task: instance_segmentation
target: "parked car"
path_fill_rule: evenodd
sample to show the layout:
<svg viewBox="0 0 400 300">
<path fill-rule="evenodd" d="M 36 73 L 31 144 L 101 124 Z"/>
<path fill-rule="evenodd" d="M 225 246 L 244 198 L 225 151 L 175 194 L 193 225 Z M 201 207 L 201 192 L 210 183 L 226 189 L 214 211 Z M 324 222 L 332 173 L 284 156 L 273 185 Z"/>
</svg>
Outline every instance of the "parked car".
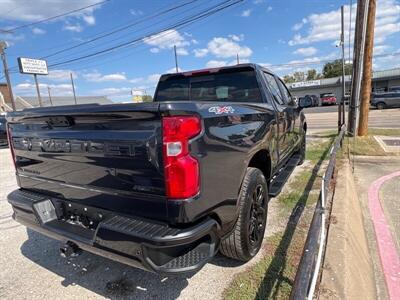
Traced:
<svg viewBox="0 0 400 300">
<path fill-rule="evenodd" d="M 4 146 L 8 144 L 7 139 L 6 119 L 4 115 L 0 115 L 0 146 Z"/>
<path fill-rule="evenodd" d="M 65 243 L 59 251 L 66 257 L 82 249 L 143 269 L 160 273 L 179 273 L 198 270 L 211 259 L 219 249 L 224 255 L 240 261 L 249 261 L 260 250 L 264 234 L 270 196 L 278 195 L 292 170 L 304 161 L 305 156 L 307 123 L 301 108 L 307 105 L 303 100 L 296 106 L 289 91 L 281 79 L 265 68 L 251 64 L 162 75 L 158 84 L 153 102 L 129 104 L 60 106 L 28 109 L 10 113 L 7 117 L 13 156 L 19 188 L 7 196 L 14 211 L 13 218 L 26 226 Z"/>
<path fill-rule="evenodd" d="M 372 96 L 371 105 L 377 108 L 378 109 L 393 108 L 400 107 L 400 92 L 388 92 L 384 93 L 378 93 L 372 94 Z"/>
<path fill-rule="evenodd" d="M 314 106 L 316 107 L 319 106 L 320 101 L 318 97 L 315 95 L 309 95 L 309 97 L 311 97 L 313 105 Z"/>
<path fill-rule="evenodd" d="M 322 105 L 335 105 L 337 104 L 337 100 L 335 94 L 331 93 L 322 93 L 324 94 L 320 94 L 321 104 Z"/>
</svg>

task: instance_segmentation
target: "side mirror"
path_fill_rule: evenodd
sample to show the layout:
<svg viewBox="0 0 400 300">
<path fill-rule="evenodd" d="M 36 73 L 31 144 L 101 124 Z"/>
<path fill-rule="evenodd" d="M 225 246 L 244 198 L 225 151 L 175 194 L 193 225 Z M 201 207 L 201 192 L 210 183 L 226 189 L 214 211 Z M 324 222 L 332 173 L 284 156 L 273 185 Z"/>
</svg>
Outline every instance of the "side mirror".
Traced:
<svg viewBox="0 0 400 300">
<path fill-rule="evenodd" d="M 304 97 L 299 99 L 298 107 L 302 109 L 305 108 L 312 107 L 312 102 L 311 98 L 307 97 Z"/>
</svg>

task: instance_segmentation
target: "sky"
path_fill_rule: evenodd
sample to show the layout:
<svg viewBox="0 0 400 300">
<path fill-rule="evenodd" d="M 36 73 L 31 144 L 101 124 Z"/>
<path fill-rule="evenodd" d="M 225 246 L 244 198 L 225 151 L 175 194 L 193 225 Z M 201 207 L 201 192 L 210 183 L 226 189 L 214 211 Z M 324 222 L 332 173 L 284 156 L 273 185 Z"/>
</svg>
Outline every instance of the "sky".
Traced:
<svg viewBox="0 0 400 300">
<path fill-rule="evenodd" d="M 49 75 L 38 76 L 41 92 L 47 96 L 47 86 L 53 95 L 72 95 L 69 73 L 73 74 L 77 96 L 106 96 L 117 102 L 131 101 L 132 94 L 153 94 L 160 74 L 175 72 L 175 65 L 173 47 L 177 48 L 179 70 L 184 71 L 236 64 L 236 55 L 241 62 L 258 63 L 268 67 L 280 76 L 313 68 L 321 70 L 323 63 L 341 57 L 341 49 L 337 47 L 340 36 L 340 6 L 345 5 L 345 36 L 346 58 L 349 59 L 350 2 L 353 32 L 356 9 L 356 0 L 245 0 L 209 16 L 188 23 L 183 20 L 191 20 L 217 5 L 232 4 L 237 0 L 180 0 L 176 1 L 156 0 L 149 1 L 111 0 L 102 2 L 98 0 L 0 0 L 0 40 L 5 40 L 10 44 L 6 50 L 14 93 L 21 96 L 37 94 L 32 75 L 18 74 L 17 57 L 44 58 L 49 66 Z M 377 0 L 373 70 L 381 70 L 400 67 L 400 0 Z M 101 3 L 59 18 L 13 30 L 15 28 L 95 4 Z M 0 81 L 4 81 L 4 74 L 0 71 Z"/>
</svg>

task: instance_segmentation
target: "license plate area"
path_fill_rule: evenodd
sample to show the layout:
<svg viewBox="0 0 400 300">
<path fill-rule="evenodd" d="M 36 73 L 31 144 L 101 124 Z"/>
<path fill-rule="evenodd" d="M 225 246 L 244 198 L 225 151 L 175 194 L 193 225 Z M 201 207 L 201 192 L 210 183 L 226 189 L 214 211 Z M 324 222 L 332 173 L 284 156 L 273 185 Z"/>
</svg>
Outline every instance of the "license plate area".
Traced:
<svg viewBox="0 0 400 300">
<path fill-rule="evenodd" d="M 44 224 L 57 219 L 57 216 L 55 208 L 51 200 L 47 200 L 43 201 L 37 202 L 33 204 L 33 208 L 41 224 Z"/>
</svg>

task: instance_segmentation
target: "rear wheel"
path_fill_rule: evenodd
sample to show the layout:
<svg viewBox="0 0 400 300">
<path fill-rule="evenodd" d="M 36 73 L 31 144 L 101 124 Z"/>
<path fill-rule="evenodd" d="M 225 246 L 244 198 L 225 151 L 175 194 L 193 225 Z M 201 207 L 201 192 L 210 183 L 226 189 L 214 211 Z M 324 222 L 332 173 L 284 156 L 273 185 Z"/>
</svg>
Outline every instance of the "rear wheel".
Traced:
<svg viewBox="0 0 400 300">
<path fill-rule="evenodd" d="M 248 261 L 258 253 L 261 247 L 265 232 L 267 216 L 268 194 L 267 182 L 262 172 L 256 168 L 247 168 L 238 199 L 240 208 L 238 219 L 233 230 L 228 237 L 221 242 L 220 251 L 225 256 L 242 261 Z"/>
<path fill-rule="evenodd" d="M 377 103 L 376 108 L 377 106 L 377 109 L 381 110 L 385 108 L 386 106 L 386 104 L 382 102 L 378 102 L 380 103 Z"/>
</svg>

